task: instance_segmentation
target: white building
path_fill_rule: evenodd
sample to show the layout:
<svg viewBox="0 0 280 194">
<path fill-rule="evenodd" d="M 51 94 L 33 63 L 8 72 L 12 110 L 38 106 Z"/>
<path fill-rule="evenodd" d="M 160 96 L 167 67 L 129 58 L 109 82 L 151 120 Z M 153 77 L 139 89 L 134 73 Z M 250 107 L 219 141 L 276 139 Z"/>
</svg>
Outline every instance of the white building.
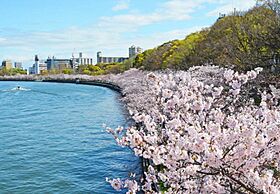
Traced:
<svg viewBox="0 0 280 194">
<path fill-rule="evenodd" d="M 79 65 L 93 65 L 94 63 L 93 58 L 83 57 L 83 53 L 81 52 L 80 51 L 79 56 L 77 59 L 74 55 L 74 52 L 72 55 L 71 61 L 73 69 L 77 69 Z"/>
</svg>

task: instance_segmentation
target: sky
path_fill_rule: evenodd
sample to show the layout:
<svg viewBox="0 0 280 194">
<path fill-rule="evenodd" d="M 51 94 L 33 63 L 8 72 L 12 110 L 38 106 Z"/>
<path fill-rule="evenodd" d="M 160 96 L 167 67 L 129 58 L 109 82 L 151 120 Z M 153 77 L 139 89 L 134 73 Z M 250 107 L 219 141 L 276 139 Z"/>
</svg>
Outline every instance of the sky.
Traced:
<svg viewBox="0 0 280 194">
<path fill-rule="evenodd" d="M 32 65 L 36 53 L 40 59 L 45 59 L 49 56 L 59 58 L 70 58 L 73 52 L 76 57 L 79 52 L 83 52 L 84 56 L 91 57 L 96 61 L 96 52 L 102 51 L 103 56 L 128 56 L 128 47 L 134 45 L 142 47 L 144 50 L 155 47 L 170 40 L 179 39 L 183 39 L 186 35 L 212 25 L 217 19 L 220 13 L 226 14 L 232 12 L 235 8 L 238 10 L 247 10 L 255 5 L 255 0 L 42 0 L 1 0 L 0 5 L 0 61 L 5 60 L 19 61 L 23 63 L 25 68 Z"/>
</svg>

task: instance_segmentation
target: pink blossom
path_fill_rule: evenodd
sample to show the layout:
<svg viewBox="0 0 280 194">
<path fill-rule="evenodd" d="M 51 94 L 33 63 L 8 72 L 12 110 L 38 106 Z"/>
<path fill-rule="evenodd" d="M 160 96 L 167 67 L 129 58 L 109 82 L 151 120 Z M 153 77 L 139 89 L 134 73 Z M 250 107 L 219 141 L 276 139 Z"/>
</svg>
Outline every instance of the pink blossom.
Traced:
<svg viewBox="0 0 280 194">
<path fill-rule="evenodd" d="M 260 93 L 262 97 L 260 105 L 253 104 L 254 100 L 247 95 L 251 82 L 262 69 L 252 70 L 246 73 L 239 73 L 231 70 L 214 67 L 195 67 L 186 72 L 181 71 L 175 72 L 155 72 L 151 73 L 137 70 L 132 70 L 119 75 L 106 78 L 122 87 L 126 95 L 123 99 L 129 111 L 137 126 L 126 129 L 109 130 L 116 140 L 130 146 L 137 155 L 150 160 L 149 170 L 145 172 L 146 178 L 140 189 L 146 192 L 155 193 L 153 184 L 158 184 L 162 181 L 167 190 L 166 193 L 232 193 L 237 192 L 246 193 L 277 193 L 280 189 L 280 183 L 275 173 L 280 171 L 280 113 L 279 106 L 275 106 L 275 96 L 265 92 Z M 133 193 L 136 187 L 131 186 L 128 192 Z M 124 138 L 118 137 L 125 133 Z M 134 183 L 132 180 L 126 183 Z"/>
<path fill-rule="evenodd" d="M 108 177 L 106 181 L 110 183 L 113 188 L 118 191 L 120 191 L 122 189 L 123 185 L 122 180 L 121 182 L 120 178 L 115 179 L 111 180 L 109 180 Z"/>
</svg>

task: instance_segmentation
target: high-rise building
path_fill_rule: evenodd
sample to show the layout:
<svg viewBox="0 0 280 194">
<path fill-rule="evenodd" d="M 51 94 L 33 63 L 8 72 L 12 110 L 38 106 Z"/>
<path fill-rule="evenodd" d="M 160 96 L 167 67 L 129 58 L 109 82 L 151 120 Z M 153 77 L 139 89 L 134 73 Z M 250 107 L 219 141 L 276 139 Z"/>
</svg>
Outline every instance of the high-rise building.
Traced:
<svg viewBox="0 0 280 194">
<path fill-rule="evenodd" d="M 129 48 L 129 58 L 133 57 L 143 52 L 143 49 L 141 47 L 137 47 L 133 45 L 130 47 Z"/>
<path fill-rule="evenodd" d="M 97 63 L 101 63 L 102 56 L 102 52 L 100 51 L 98 52 L 97 53 Z"/>
<path fill-rule="evenodd" d="M 35 55 L 35 57 L 34 70 L 35 74 L 40 74 L 40 68 L 38 55 Z"/>
<path fill-rule="evenodd" d="M 13 68 L 11 60 L 4 60 L 2 63 L 2 68 L 6 68 L 8 70 Z"/>
</svg>

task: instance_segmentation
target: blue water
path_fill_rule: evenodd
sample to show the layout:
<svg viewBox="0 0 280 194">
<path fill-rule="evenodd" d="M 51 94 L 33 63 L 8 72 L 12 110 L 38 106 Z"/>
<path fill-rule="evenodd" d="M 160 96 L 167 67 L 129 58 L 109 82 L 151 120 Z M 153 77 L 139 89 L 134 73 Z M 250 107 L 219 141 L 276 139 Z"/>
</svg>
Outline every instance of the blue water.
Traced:
<svg viewBox="0 0 280 194">
<path fill-rule="evenodd" d="M 135 157 L 129 149 L 117 146 L 113 138 L 103 130 L 102 126 L 105 122 L 108 126 L 115 127 L 126 124 L 126 118 L 123 106 L 119 101 L 119 94 L 106 88 L 95 86 L 33 82 L 0 82 L 0 193 L 96 193 L 101 194 L 116 193 L 105 180 L 106 177 L 128 177 L 130 172 L 140 172 L 139 159 Z M 18 85 L 32 90 L 28 91 L 16 91 L 10 90 Z"/>
</svg>

